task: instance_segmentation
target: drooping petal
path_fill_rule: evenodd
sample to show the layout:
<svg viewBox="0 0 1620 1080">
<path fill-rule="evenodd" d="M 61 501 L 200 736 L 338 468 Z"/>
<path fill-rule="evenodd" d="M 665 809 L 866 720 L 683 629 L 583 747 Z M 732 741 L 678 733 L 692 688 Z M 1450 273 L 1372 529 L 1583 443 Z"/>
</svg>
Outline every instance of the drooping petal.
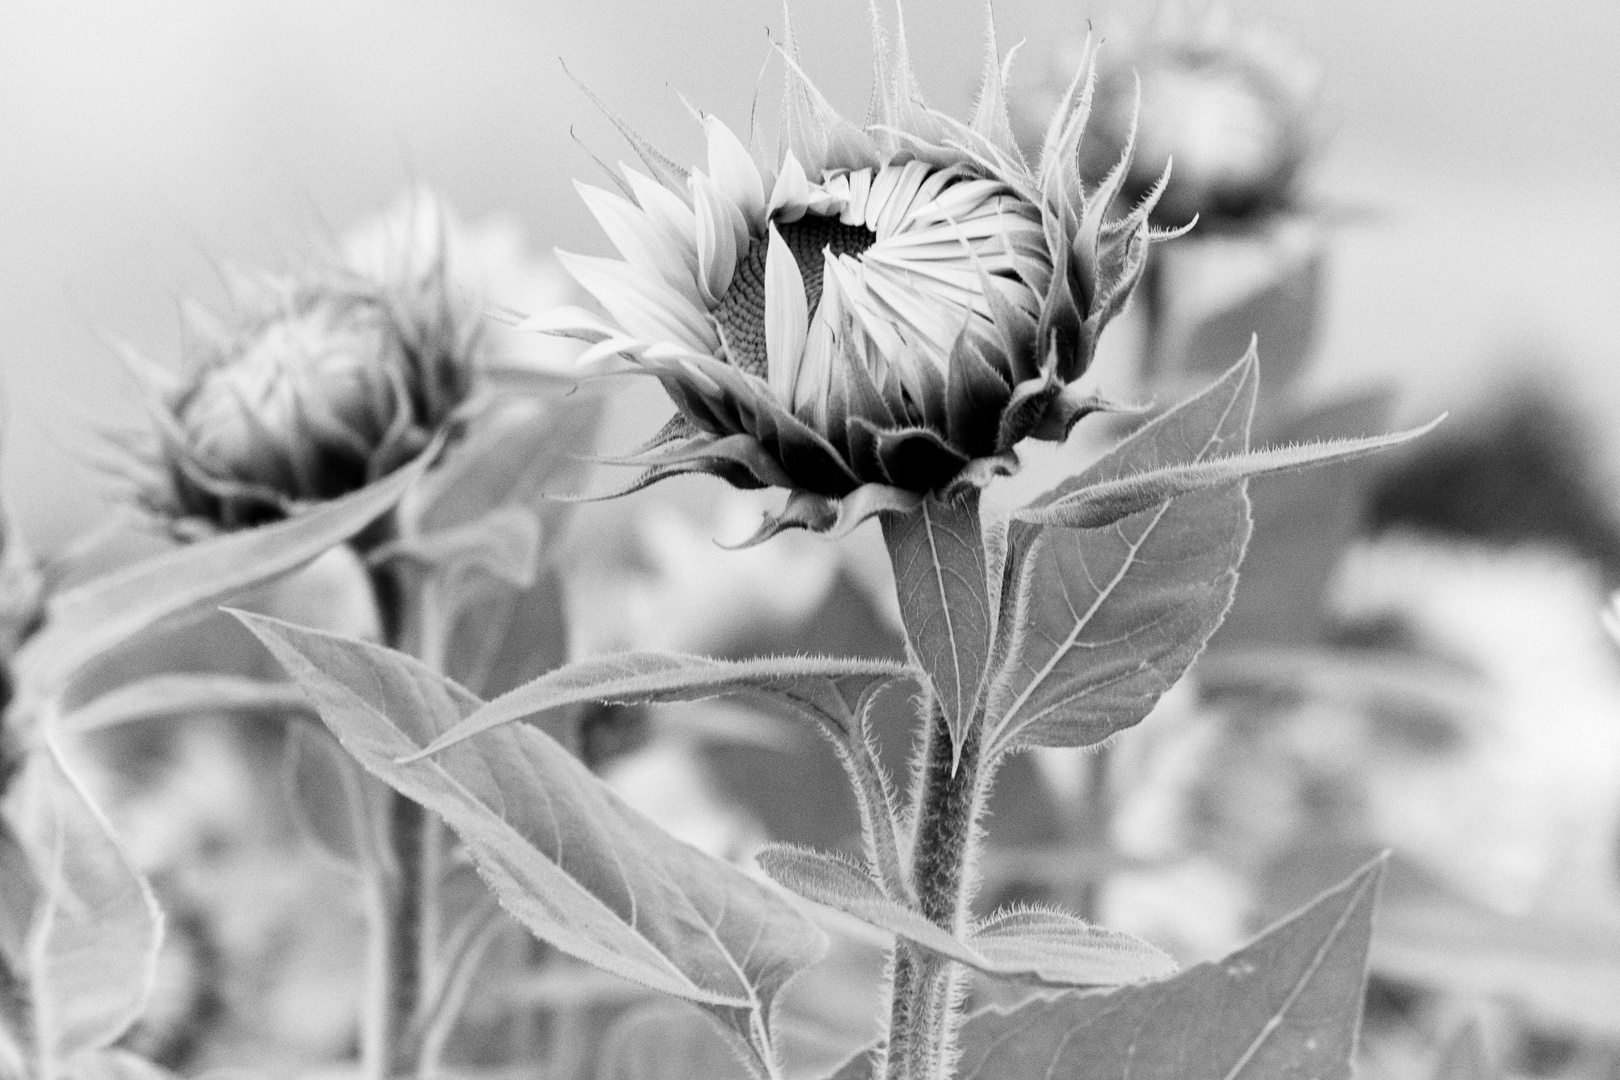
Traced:
<svg viewBox="0 0 1620 1080">
<path fill-rule="evenodd" d="M 698 284 L 708 307 L 717 306 L 730 286 L 738 260 L 747 247 L 749 237 L 746 223 L 740 211 L 716 185 L 701 173 L 692 173 L 691 182 L 697 226 L 696 239 L 699 268 Z"/>
<path fill-rule="evenodd" d="M 682 295 L 695 307 L 703 302 L 685 254 L 666 231 L 656 227 L 647 212 L 611 192 L 576 182 L 577 191 L 610 240 L 629 264 L 656 275 Z"/>
<path fill-rule="evenodd" d="M 765 269 L 765 331 L 767 362 L 767 380 L 776 399 L 790 409 L 794 407 L 795 393 L 806 343 L 809 315 L 803 278 L 795 258 L 775 226 L 768 226 L 768 245 Z"/>
<path fill-rule="evenodd" d="M 758 166 L 747 149 L 730 129 L 714 115 L 706 115 L 703 121 L 707 138 L 709 177 L 741 212 L 752 236 L 762 236 L 766 217 L 764 184 Z"/>
<path fill-rule="evenodd" d="M 559 250 L 556 255 L 563 266 L 608 312 L 617 323 L 632 335 L 650 341 L 668 341 L 682 345 L 696 352 L 711 353 L 719 347 L 719 340 L 708 317 L 660 279 L 645 271 L 616 260 L 570 254 Z"/>
</svg>

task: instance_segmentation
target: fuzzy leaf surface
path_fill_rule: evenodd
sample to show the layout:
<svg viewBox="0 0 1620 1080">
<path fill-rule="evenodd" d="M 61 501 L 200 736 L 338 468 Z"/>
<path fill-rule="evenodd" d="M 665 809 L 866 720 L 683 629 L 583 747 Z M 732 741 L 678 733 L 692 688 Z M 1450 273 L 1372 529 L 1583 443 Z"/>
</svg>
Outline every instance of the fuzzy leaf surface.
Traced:
<svg viewBox="0 0 1620 1080">
<path fill-rule="evenodd" d="M 892 562 L 902 620 L 911 649 L 939 699 L 955 748 L 960 748 L 963 733 L 978 704 L 986 671 L 994 620 L 988 594 L 985 549 L 976 493 L 954 501 L 929 497 L 912 513 L 883 515 L 883 532 Z"/>
<path fill-rule="evenodd" d="M 836 725 L 848 723 L 854 702 L 890 681 L 913 676 L 912 669 L 892 661 L 791 657 L 728 661 L 684 654 L 654 652 L 628 652 L 582 660 L 542 676 L 483 705 L 418 752 L 419 757 L 431 756 L 480 734 L 563 706 L 587 702 L 629 704 L 702 700 L 727 695 L 762 696 L 773 701 L 784 702 Z"/>
<path fill-rule="evenodd" d="M 1169 979 L 1110 991 L 1037 997 L 1011 1010 L 989 1008 L 970 1017 L 962 1030 L 960 1080 L 1043 1080 L 1055 1077 L 1089 1080 L 1349 1080 L 1366 973 L 1372 909 L 1383 864 L 1377 862 L 1224 960 L 1194 966 Z"/>
<path fill-rule="evenodd" d="M 34 1060 L 59 1065 L 82 1051 L 104 1049 L 121 1036 L 143 1011 L 155 978 L 163 919 L 148 885 L 129 865 L 106 823 L 49 747 L 31 754 L 7 801 L 35 871 L 35 902 L 21 974 L 29 1002 Z"/>
<path fill-rule="evenodd" d="M 351 538 L 396 505 L 438 453 L 437 441 L 411 463 L 376 483 L 277 523 L 220 535 L 175 549 L 56 595 L 48 606 L 46 623 L 17 656 L 18 677 L 26 696 L 45 698 L 63 691 L 85 665 L 158 622 L 210 605 L 297 569 Z"/>
<path fill-rule="evenodd" d="M 1443 416 L 1419 427 L 1384 435 L 1325 440 L 1215 457 L 1178 465 L 1170 465 L 1093 484 L 1071 492 L 1047 504 L 1016 513 L 1016 519 L 1042 525 L 1088 529 L 1101 528 L 1182 495 L 1228 486 L 1249 478 L 1359 458 L 1409 441 L 1429 432 L 1442 421 Z"/>
<path fill-rule="evenodd" d="M 756 856 L 763 870 L 778 883 L 807 898 L 842 911 L 937 954 L 990 975 L 1063 987 L 1116 985 L 1174 973 L 1175 963 L 1153 946 L 1125 934 L 1096 927 L 1060 913 L 1036 912 L 1010 913 L 994 917 L 963 942 L 912 908 L 888 897 L 872 876 L 846 859 L 789 845 L 770 845 Z"/>
<path fill-rule="evenodd" d="M 1058 529 L 1014 520 L 1007 530 L 1001 624 L 1007 627 L 988 701 L 989 745 L 994 753 L 1016 746 L 1087 746 L 1139 722 L 1196 657 L 1230 605 L 1251 524 L 1244 481 L 1182 496 L 1099 529 Z M 1037 512 L 1076 491 L 1129 476 L 1245 451 L 1257 393 L 1258 365 L 1252 352 L 1209 388 L 1144 425 L 1093 465 L 1034 502 Z"/>
<path fill-rule="evenodd" d="M 505 908 L 537 936 L 574 957 L 639 984 L 704 1005 L 762 1062 L 772 1059 L 769 1019 L 773 1002 L 786 980 L 821 956 L 826 940 L 791 904 L 732 866 L 683 844 L 631 809 L 557 742 L 532 726 L 509 726 L 415 764 L 398 763 L 478 709 L 478 698 L 409 657 L 374 645 L 238 613 L 311 696 L 327 724 L 364 767 L 401 793 L 438 813 L 454 829 Z"/>
<path fill-rule="evenodd" d="M 878 762 L 865 727 L 866 711 L 874 695 L 895 680 L 916 677 L 914 669 L 891 661 L 792 657 L 729 661 L 674 653 L 632 652 L 582 660 L 545 674 L 491 701 L 420 751 L 418 757 L 430 756 L 485 731 L 584 702 L 603 701 L 624 704 L 687 701 L 732 695 L 789 707 L 794 714 L 810 721 L 832 744 L 851 781 L 870 855 L 891 888 L 901 895 L 906 889 L 892 794 L 887 776 Z"/>
</svg>

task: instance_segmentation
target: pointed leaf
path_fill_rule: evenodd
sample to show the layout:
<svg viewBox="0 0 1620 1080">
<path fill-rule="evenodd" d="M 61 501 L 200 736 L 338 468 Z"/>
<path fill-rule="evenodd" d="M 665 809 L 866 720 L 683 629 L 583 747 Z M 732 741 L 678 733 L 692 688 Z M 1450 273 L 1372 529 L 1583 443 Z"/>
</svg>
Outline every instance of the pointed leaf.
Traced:
<svg viewBox="0 0 1620 1080">
<path fill-rule="evenodd" d="M 378 551 L 373 557 L 374 562 L 386 559 L 402 559 L 452 577 L 478 570 L 521 588 L 533 584 L 539 572 L 541 557 L 541 524 L 534 511 L 520 505 L 504 505 L 496 508 L 473 521 L 441 529 L 426 535 L 403 538 Z"/>
<path fill-rule="evenodd" d="M 985 553 L 976 489 L 957 499 L 926 498 L 913 513 L 884 515 L 881 522 L 893 566 L 901 614 L 910 646 L 938 698 L 952 737 L 953 751 L 959 755 L 963 734 L 979 703 L 987 665 L 993 621 L 988 598 Z"/>
<path fill-rule="evenodd" d="M 1103 529 L 1054 529 L 1014 520 L 1009 526 L 1000 623 L 1007 628 L 988 700 L 991 753 L 1019 745 L 1088 746 L 1140 721 L 1197 655 L 1230 604 L 1250 524 L 1246 485 L 1242 483 L 1177 499 Z M 1144 425 L 1096 463 L 1032 504 L 1037 511 L 1083 488 L 1163 467 L 1194 462 L 1246 449 L 1257 384 L 1257 368 L 1252 351 L 1211 387 Z"/>
<path fill-rule="evenodd" d="M 177 1080 L 175 1074 L 128 1051 L 115 1049 L 95 1051 L 78 1055 L 69 1063 L 65 1073 L 65 1080 Z"/>
<path fill-rule="evenodd" d="M 1350 1077 L 1365 980 L 1373 901 L 1382 866 L 1377 862 L 1241 950 L 1220 961 L 1197 965 L 1170 979 L 1103 993 L 1072 993 L 1034 998 L 1011 1010 L 987 1009 L 969 1018 L 961 1034 L 962 1057 L 957 1075 L 963 1080 L 1020 1080 L 1055 1077 L 1092 1080 L 1346 1080 Z"/>
<path fill-rule="evenodd" d="M 80 1051 L 104 1048 L 120 1037 L 143 1011 L 155 977 L 163 921 L 148 884 L 130 867 L 106 823 L 49 747 L 32 754 L 12 793 L 19 832 L 35 866 L 39 889 L 27 946 L 24 977 L 30 999 L 36 1059 L 59 1064 Z"/>
<path fill-rule="evenodd" d="M 1428 433 L 1444 419 L 1444 415 L 1420 427 L 1378 436 L 1327 440 L 1210 458 L 1191 463 L 1166 466 L 1097 483 L 1069 493 L 1051 503 L 1018 512 L 1015 516 L 1020 521 L 1072 528 L 1101 528 L 1185 494 L 1233 485 L 1243 479 L 1361 457 L 1400 444 Z"/>
<path fill-rule="evenodd" d="M 789 978 L 819 957 L 825 944 L 822 934 L 787 902 L 737 869 L 681 843 L 635 812 L 553 739 L 531 726 L 507 726 L 414 765 L 398 764 L 480 707 L 477 698 L 413 659 L 380 647 L 245 613 L 237 613 L 310 694 L 328 725 L 368 771 L 445 818 L 507 910 L 537 936 L 565 953 L 653 989 L 707 1006 L 760 1061 L 772 1060 L 769 1020 L 777 993 Z"/>
<path fill-rule="evenodd" d="M 301 714 L 313 719 L 314 714 L 303 694 L 293 684 L 229 675 L 203 674 L 165 674 L 123 685 L 57 720 L 56 729 L 64 735 L 77 735 L 150 719 L 173 718 L 212 713 L 254 714 L 267 713 L 278 715 Z"/>
<path fill-rule="evenodd" d="M 785 705 L 798 717 L 809 719 L 834 747 L 851 780 L 871 855 L 892 888 L 903 891 L 904 875 L 891 792 L 864 727 L 865 712 L 874 694 L 895 680 L 916 676 L 913 669 L 890 661 L 798 657 L 729 661 L 673 653 L 635 652 L 587 659 L 559 668 L 489 702 L 419 752 L 418 757 L 430 756 L 486 731 L 585 701 L 627 704 L 700 700 L 723 695 L 736 695 L 777 706 Z"/>
<path fill-rule="evenodd" d="M 493 578 L 472 579 L 460 585 L 460 613 L 446 646 L 445 673 L 483 698 L 503 694 L 565 664 L 568 657 L 569 641 L 563 584 L 557 571 L 549 567 L 542 570 L 533 584 L 520 590 Z"/>
<path fill-rule="evenodd" d="M 365 488 L 274 524 L 221 535 L 159 555 L 57 595 L 49 604 L 45 626 L 17 656 L 17 673 L 23 696 L 38 700 L 66 690 L 76 674 L 90 662 L 157 622 L 205 607 L 297 569 L 350 538 L 395 506 L 438 453 L 437 441 L 410 464 Z"/>
<path fill-rule="evenodd" d="M 1114 985 L 1168 974 L 1176 970 L 1173 962 L 1159 950 L 1128 935 L 1095 927 L 1056 913 L 1014 913 L 998 917 L 964 942 L 933 923 L 918 911 L 887 896 L 872 875 L 844 858 L 779 843 L 767 847 L 756 856 L 763 870 L 777 882 L 807 898 L 835 908 L 930 951 L 990 975 L 1027 980 L 1062 987 Z"/>
</svg>

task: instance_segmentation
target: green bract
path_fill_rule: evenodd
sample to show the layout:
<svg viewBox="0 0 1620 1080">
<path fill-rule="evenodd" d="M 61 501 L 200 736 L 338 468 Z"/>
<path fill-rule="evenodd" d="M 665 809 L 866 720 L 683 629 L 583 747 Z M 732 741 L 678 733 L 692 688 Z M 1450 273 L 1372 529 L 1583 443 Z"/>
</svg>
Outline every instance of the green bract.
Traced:
<svg viewBox="0 0 1620 1080">
<path fill-rule="evenodd" d="M 874 114 L 859 128 L 838 116 L 799 68 L 790 36 L 783 50 L 788 86 L 782 153 L 762 162 L 717 118 L 706 115 L 707 168 L 682 169 L 631 135 L 653 177 L 625 169 L 620 194 L 581 185 L 582 196 L 622 255 L 619 260 L 560 254 L 565 266 L 606 311 L 606 318 L 575 307 L 544 313 L 524 325 L 592 343 L 582 363 L 656 376 L 679 408 L 677 419 L 629 462 L 648 469 L 630 491 L 673 475 L 709 472 L 743 488 L 782 487 L 792 492 L 785 510 L 762 527 L 760 539 L 784 528 L 845 529 L 881 511 L 914 509 L 928 493 L 981 485 L 1018 467 L 1014 446 L 1025 437 L 1061 440 L 1079 417 L 1100 405 L 1070 387 L 1090 364 L 1100 330 L 1124 305 L 1155 236 L 1147 222 L 1156 191 L 1122 215 L 1108 215 L 1129 169 L 1130 148 L 1094 188 L 1083 184 L 1076 163 L 1093 91 L 1089 54 L 1047 128 L 1037 164 L 1028 163 L 1013 140 L 1005 103 L 1006 70 L 991 39 L 979 105 L 966 124 L 924 106 L 911 70 L 903 30 L 894 48 L 878 33 Z"/>
</svg>

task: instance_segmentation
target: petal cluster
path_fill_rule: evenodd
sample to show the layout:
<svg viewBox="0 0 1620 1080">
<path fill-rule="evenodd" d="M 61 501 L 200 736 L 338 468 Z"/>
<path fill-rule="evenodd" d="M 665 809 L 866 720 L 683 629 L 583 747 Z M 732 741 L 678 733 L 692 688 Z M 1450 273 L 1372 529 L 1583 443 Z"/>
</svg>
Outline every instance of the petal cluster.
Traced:
<svg viewBox="0 0 1620 1080">
<path fill-rule="evenodd" d="M 524 325 L 588 341 L 584 365 L 639 372 L 660 380 L 679 410 L 675 421 L 629 462 L 646 467 L 635 487 L 687 472 L 713 473 L 741 487 L 780 486 L 791 491 L 787 508 L 765 527 L 848 528 L 874 513 L 912 507 L 927 493 L 983 483 L 1017 468 L 1016 444 L 1026 437 L 1062 439 L 1076 419 L 1100 404 L 1071 386 L 1089 367 L 1101 328 L 1122 308 L 1156 238 L 1148 220 L 1157 190 L 1133 206 L 1116 207 L 1132 156 L 1128 145 L 1107 176 L 1083 183 L 1077 163 L 1094 89 L 1089 53 L 1055 111 L 1032 163 L 1015 144 L 1006 105 L 1006 68 L 990 36 L 979 105 L 967 123 L 926 107 L 912 74 L 903 29 L 892 47 L 874 17 L 877 65 L 873 113 L 861 127 L 840 118 L 801 70 L 790 36 L 781 50 L 788 82 L 780 153 L 756 156 L 718 117 L 702 116 L 708 155 L 702 167 L 679 167 L 622 124 L 647 169 L 622 168 L 615 191 L 580 185 L 581 196 L 619 252 L 617 259 L 558 253 L 564 265 L 602 309 L 565 308 L 540 314 Z"/>
<path fill-rule="evenodd" d="M 129 357 L 145 391 L 157 442 L 134 446 L 118 465 L 136 481 L 139 500 L 160 518 L 219 530 L 249 527 L 284 517 L 309 504 L 342 496 L 388 474 L 420 453 L 469 400 L 482 347 L 481 316 L 451 287 L 440 239 L 428 257 L 412 252 L 395 274 L 363 272 L 336 260 L 285 274 L 237 275 L 232 282 L 234 310 L 224 316 L 194 308 L 188 312 L 188 338 L 199 349 L 186 376 L 177 379 L 135 357 Z"/>
</svg>

